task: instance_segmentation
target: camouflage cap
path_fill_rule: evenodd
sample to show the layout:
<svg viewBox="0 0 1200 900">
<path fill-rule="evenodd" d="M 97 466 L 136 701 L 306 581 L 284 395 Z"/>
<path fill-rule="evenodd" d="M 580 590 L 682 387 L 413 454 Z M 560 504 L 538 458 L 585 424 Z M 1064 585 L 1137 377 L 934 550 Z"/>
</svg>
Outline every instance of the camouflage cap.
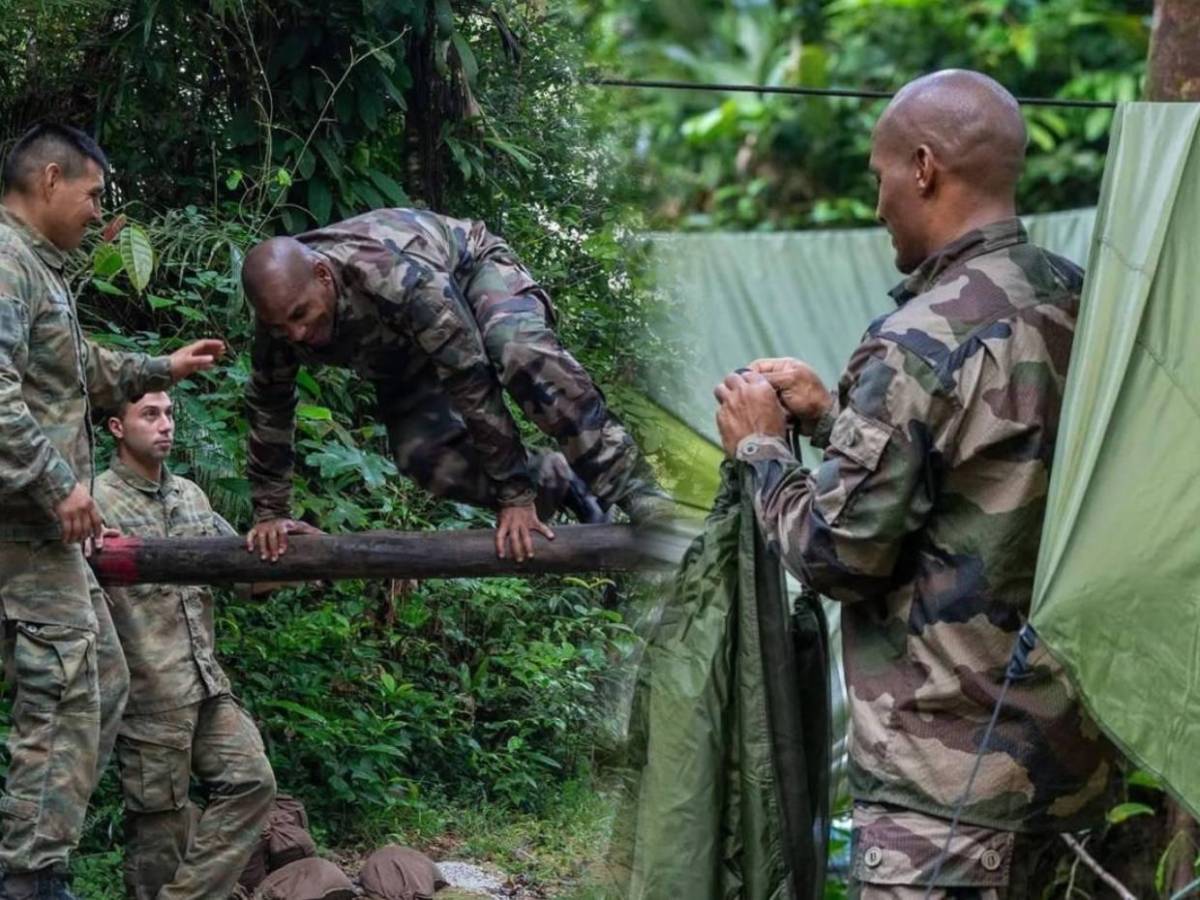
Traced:
<svg viewBox="0 0 1200 900">
<path fill-rule="evenodd" d="M 438 890 L 448 885 L 437 866 L 430 858 L 416 850 L 396 845 L 390 845 L 376 851 L 368 858 L 359 875 L 359 883 L 367 900 L 430 900 Z"/>
</svg>

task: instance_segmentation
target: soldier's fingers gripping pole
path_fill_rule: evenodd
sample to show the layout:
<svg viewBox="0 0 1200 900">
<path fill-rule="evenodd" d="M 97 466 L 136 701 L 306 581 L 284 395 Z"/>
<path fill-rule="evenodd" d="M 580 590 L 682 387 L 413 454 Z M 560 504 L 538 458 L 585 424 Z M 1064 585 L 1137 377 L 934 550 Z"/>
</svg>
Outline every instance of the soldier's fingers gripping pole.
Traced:
<svg viewBox="0 0 1200 900">
<path fill-rule="evenodd" d="M 538 532 L 550 540 L 554 539 L 554 532 L 538 518 L 535 505 L 530 505 L 502 507 L 498 514 L 496 537 L 496 546 L 497 556 L 503 559 L 511 541 L 512 555 L 517 562 L 521 562 L 534 556 L 534 551 L 532 534 Z"/>
</svg>

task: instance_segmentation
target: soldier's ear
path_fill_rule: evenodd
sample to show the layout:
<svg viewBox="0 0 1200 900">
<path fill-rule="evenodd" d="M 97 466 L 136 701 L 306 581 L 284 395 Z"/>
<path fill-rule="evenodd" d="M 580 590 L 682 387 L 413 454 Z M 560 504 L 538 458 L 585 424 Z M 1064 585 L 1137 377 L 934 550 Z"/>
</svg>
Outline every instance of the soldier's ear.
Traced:
<svg viewBox="0 0 1200 900">
<path fill-rule="evenodd" d="M 60 187 L 63 181 L 63 173 L 60 165 L 56 162 L 49 162 L 43 168 L 40 174 L 40 186 L 44 199 L 49 200 L 55 191 Z"/>
<path fill-rule="evenodd" d="M 915 149 L 913 157 L 913 175 L 918 192 L 923 196 L 927 196 L 932 193 L 935 187 L 937 176 L 937 163 L 935 155 L 931 147 L 926 144 L 921 144 Z"/>
<path fill-rule="evenodd" d="M 123 422 L 118 416 L 110 416 L 106 422 L 109 432 L 118 440 L 123 439 Z"/>
</svg>

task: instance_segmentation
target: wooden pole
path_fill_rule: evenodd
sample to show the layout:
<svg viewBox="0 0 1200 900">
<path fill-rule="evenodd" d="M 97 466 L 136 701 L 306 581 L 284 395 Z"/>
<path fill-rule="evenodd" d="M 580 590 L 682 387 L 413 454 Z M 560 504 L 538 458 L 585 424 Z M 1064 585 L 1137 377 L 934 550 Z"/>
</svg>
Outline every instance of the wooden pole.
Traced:
<svg viewBox="0 0 1200 900">
<path fill-rule="evenodd" d="M 535 535 L 535 557 L 522 563 L 496 557 L 493 529 L 422 532 L 373 531 L 342 535 L 289 535 L 287 553 L 273 564 L 246 550 L 244 538 L 111 538 L 89 560 L 101 583 L 115 586 L 145 583 L 184 584 L 217 584 L 359 578 L 415 579 L 624 571 L 657 567 L 646 535 L 624 525 L 577 525 L 556 527 L 553 542 Z"/>
</svg>

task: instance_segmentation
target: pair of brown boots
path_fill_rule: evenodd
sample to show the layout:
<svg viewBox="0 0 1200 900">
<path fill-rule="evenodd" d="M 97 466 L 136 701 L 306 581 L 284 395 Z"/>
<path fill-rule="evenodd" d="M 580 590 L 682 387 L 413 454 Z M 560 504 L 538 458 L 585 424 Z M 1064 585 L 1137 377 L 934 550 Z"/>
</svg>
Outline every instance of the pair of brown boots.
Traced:
<svg viewBox="0 0 1200 900">
<path fill-rule="evenodd" d="M 308 831 L 308 818 L 302 802 L 288 795 L 278 795 L 260 840 L 240 878 L 234 897 L 238 900 L 349 900 L 360 897 L 370 900 L 431 900 L 435 892 L 447 884 L 437 867 L 427 856 L 409 848 L 392 845 L 377 850 L 367 859 L 358 875 L 359 891 L 347 875 L 333 862 L 316 857 L 315 843 Z"/>
</svg>

